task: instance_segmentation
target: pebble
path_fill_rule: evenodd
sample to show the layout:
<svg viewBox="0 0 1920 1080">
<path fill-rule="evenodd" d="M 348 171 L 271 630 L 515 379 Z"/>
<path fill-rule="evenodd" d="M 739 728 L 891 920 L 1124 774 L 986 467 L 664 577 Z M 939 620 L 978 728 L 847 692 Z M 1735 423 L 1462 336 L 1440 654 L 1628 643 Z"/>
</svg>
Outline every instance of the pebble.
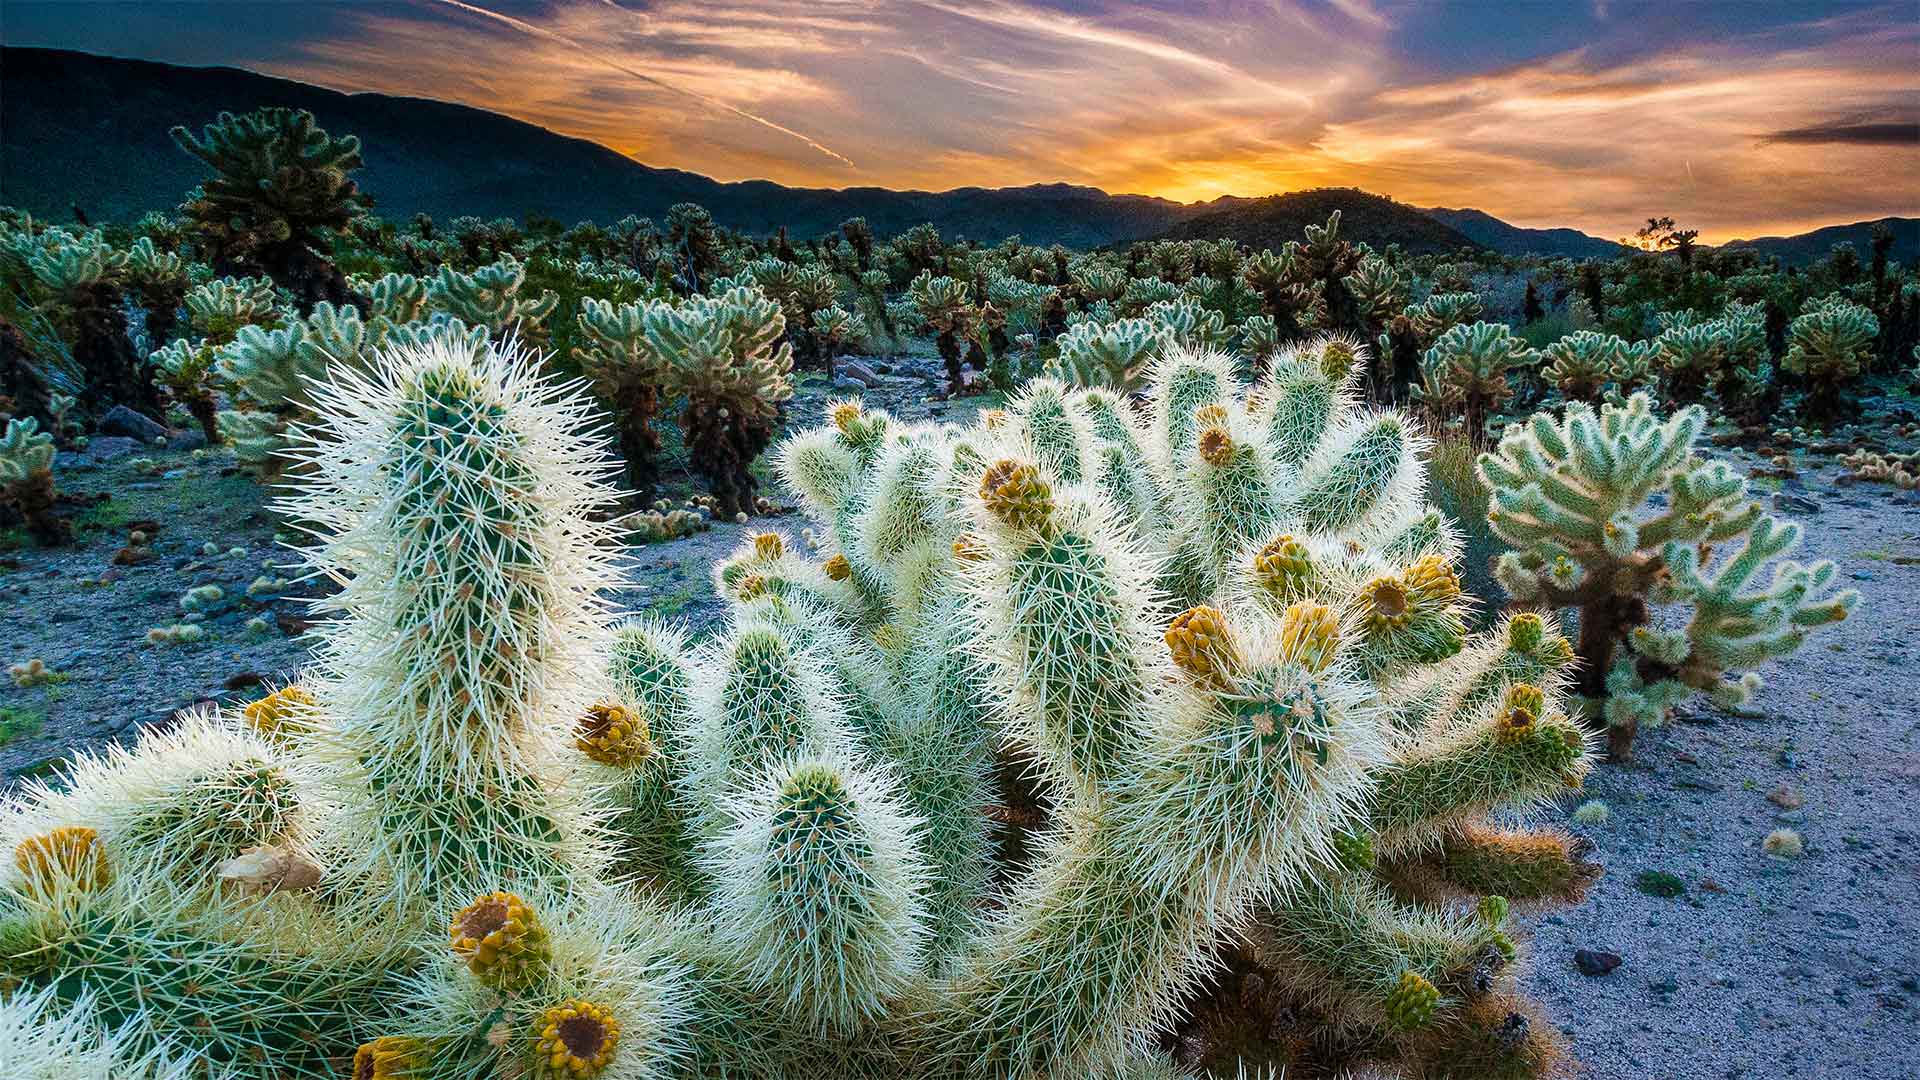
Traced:
<svg viewBox="0 0 1920 1080">
<path fill-rule="evenodd" d="M 1591 978 L 1603 977 L 1611 973 L 1623 963 L 1623 958 L 1618 954 L 1606 951 L 1579 949 L 1574 952 L 1574 963 L 1582 974 Z"/>
</svg>

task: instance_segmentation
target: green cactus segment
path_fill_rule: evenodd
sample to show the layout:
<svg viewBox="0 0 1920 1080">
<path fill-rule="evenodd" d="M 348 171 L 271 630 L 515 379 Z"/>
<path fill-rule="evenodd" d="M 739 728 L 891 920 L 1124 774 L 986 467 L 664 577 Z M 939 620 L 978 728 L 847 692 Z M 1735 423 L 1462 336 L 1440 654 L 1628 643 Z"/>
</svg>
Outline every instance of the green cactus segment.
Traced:
<svg viewBox="0 0 1920 1080">
<path fill-rule="evenodd" d="M 1494 930 L 1479 920 L 1445 908 L 1421 909 L 1401 904 L 1372 876 L 1355 874 L 1310 881 L 1256 913 L 1247 935 L 1255 956 L 1314 1005 L 1341 1018 L 1344 1023 L 1359 1030 L 1396 1031 L 1418 1028 L 1431 1019 L 1443 996 L 1457 1000 L 1471 995 L 1505 967 L 1509 958 L 1497 947 Z"/>
<path fill-rule="evenodd" d="M 1520 903 L 1576 903 L 1598 874 L 1598 867 L 1582 858 L 1577 843 L 1570 837 L 1556 832 L 1515 832 L 1481 825 L 1447 835 L 1435 850 L 1407 856 L 1404 864 L 1385 867 L 1386 875 L 1398 881 L 1413 875 L 1442 883 L 1449 892 L 1498 897 Z"/>
<path fill-rule="evenodd" d="M 1308 532 L 1335 533 L 1361 528 L 1380 517 L 1383 509 L 1392 505 L 1396 490 L 1406 488 L 1408 475 L 1417 469 L 1417 443 L 1403 418 L 1389 414 L 1356 424 L 1325 442 L 1303 469 L 1303 481 L 1292 502 L 1290 511 Z"/>
<path fill-rule="evenodd" d="M 605 847 L 582 790 L 553 782 L 588 763 L 553 735 L 568 735 L 595 696 L 578 678 L 579 657 L 603 655 L 610 622 L 594 593 L 607 574 L 609 523 L 594 518 L 609 496 L 585 407 L 534 376 L 529 355 L 489 348 L 475 353 L 446 340 L 387 353 L 365 377 L 343 373 L 319 396 L 330 417 L 299 455 L 305 472 L 287 510 L 328 530 L 307 556 L 315 568 L 349 582 L 330 605 L 341 617 L 320 628 L 321 699 L 339 729 L 329 745 L 345 757 L 342 797 L 366 842 L 359 858 L 410 897 L 451 899 L 482 892 L 502 881 L 546 882 L 597 866 Z"/>
<path fill-rule="evenodd" d="M 821 1032 L 847 1033 L 877 1020 L 918 975 L 923 938 L 922 869 L 910 837 L 920 823 L 903 815 L 891 785 L 827 759 L 806 759 L 778 769 L 737 814 L 739 824 L 722 840 L 715 868 L 722 940 L 741 956 L 749 978 L 805 1026 Z"/>
</svg>

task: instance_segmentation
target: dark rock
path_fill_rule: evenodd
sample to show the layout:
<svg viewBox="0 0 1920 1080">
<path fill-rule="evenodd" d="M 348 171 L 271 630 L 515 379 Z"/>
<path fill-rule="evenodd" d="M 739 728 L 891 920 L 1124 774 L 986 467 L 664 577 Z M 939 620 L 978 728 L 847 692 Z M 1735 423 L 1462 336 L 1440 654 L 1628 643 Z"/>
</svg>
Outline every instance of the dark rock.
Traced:
<svg viewBox="0 0 1920 1080">
<path fill-rule="evenodd" d="M 1821 512 L 1823 508 L 1820 503 L 1807 497 L 1779 491 L 1773 496 L 1774 509 L 1809 514 L 1816 514 Z"/>
<path fill-rule="evenodd" d="M 872 387 L 878 384 L 880 380 L 878 375 L 872 370 L 857 361 L 843 358 L 838 363 L 839 374 L 844 378 L 856 381 L 867 387 Z"/>
<path fill-rule="evenodd" d="M 197 429 L 189 429 L 176 434 L 168 441 L 167 448 L 172 451 L 189 451 L 203 448 L 207 446 L 207 440 L 204 433 Z"/>
<path fill-rule="evenodd" d="M 1579 971 L 1587 977 L 1596 978 L 1608 975 L 1623 963 L 1623 958 L 1619 955 L 1611 952 L 1585 949 L 1578 949 L 1574 954 L 1574 962 Z"/>
<path fill-rule="evenodd" d="M 140 445 L 135 439 L 118 436 L 97 435 L 90 438 L 86 451 L 87 458 L 97 461 L 106 461 L 132 454 L 141 449 Z"/>
<path fill-rule="evenodd" d="M 97 429 L 101 435 L 131 438 L 150 445 L 168 435 L 168 429 L 154 420 L 123 405 L 116 405 L 102 418 Z"/>
</svg>

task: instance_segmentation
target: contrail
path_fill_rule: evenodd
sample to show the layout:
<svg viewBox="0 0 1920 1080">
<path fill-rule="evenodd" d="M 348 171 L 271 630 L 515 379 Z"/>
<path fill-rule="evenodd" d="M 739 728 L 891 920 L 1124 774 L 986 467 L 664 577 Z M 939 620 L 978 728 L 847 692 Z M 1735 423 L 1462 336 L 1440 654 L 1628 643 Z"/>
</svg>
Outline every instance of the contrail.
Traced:
<svg viewBox="0 0 1920 1080">
<path fill-rule="evenodd" d="M 742 118 L 798 140 L 817 151 L 856 169 L 853 161 L 805 134 L 721 101 L 678 87 L 638 70 L 563 35 L 520 19 L 458 0 L 432 0 L 561 44 L 641 81 Z"/>
</svg>

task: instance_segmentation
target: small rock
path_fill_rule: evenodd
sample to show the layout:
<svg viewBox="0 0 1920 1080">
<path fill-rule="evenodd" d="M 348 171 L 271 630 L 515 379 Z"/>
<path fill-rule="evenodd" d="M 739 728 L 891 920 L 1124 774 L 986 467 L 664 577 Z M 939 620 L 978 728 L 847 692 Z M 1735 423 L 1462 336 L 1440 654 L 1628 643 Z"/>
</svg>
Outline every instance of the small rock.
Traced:
<svg viewBox="0 0 1920 1080">
<path fill-rule="evenodd" d="M 875 372 L 859 362 L 848 359 L 842 359 L 836 363 L 841 378 L 854 380 L 866 387 L 872 387 L 880 383 L 880 378 Z"/>
<path fill-rule="evenodd" d="M 1618 954 L 1605 951 L 1578 949 L 1574 954 L 1574 962 L 1579 971 L 1587 977 L 1596 978 L 1608 975 L 1623 963 L 1623 958 Z"/>
<path fill-rule="evenodd" d="M 1782 783 L 1773 790 L 1767 797 L 1769 801 L 1784 810 L 1796 810 L 1804 804 L 1804 798 L 1793 788 L 1789 785 Z"/>
<path fill-rule="evenodd" d="M 866 384 L 854 379 L 842 376 L 835 378 L 832 385 L 834 390 L 841 393 L 861 393 L 867 388 Z"/>
<path fill-rule="evenodd" d="M 149 446 L 156 440 L 168 437 L 168 429 L 152 419 L 124 405 L 116 405 L 103 416 L 98 426 L 100 435 L 130 438 Z"/>
<path fill-rule="evenodd" d="M 1804 496 L 1782 492 L 1774 494 L 1773 501 L 1775 509 L 1807 514 L 1819 514 L 1823 508 L 1818 502 Z"/>
<path fill-rule="evenodd" d="M 167 448 L 172 451 L 189 451 L 203 448 L 207 446 L 207 440 L 204 433 L 197 429 L 189 429 L 176 434 L 169 439 Z"/>
</svg>

